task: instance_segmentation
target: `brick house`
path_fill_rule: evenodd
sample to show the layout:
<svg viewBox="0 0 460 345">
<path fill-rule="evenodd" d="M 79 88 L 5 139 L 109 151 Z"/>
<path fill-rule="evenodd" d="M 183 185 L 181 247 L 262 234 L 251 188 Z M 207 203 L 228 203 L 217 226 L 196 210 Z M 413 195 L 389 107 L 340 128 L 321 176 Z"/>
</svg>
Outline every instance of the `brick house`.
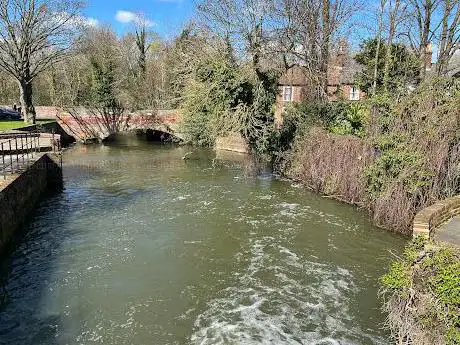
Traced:
<svg viewBox="0 0 460 345">
<path fill-rule="evenodd" d="M 329 100 L 341 100 L 358 101 L 365 97 L 365 93 L 356 86 L 355 81 L 355 75 L 361 71 L 363 67 L 355 61 L 353 57 L 346 53 L 343 44 L 329 61 L 327 74 L 328 76 L 327 95 Z M 280 78 L 278 84 L 278 91 L 275 108 L 275 125 L 278 127 L 282 125 L 284 111 L 286 106 L 291 103 L 298 103 L 307 99 L 310 88 L 309 80 L 305 74 L 305 69 L 299 65 L 295 65 L 284 73 Z"/>
</svg>

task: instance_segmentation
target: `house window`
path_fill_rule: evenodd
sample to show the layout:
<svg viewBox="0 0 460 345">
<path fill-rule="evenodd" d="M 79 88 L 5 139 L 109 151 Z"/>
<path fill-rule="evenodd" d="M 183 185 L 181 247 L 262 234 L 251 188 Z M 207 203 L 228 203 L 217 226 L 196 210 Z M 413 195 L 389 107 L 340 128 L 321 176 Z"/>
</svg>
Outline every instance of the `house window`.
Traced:
<svg viewBox="0 0 460 345">
<path fill-rule="evenodd" d="M 291 102 L 293 99 L 293 88 L 290 86 L 285 86 L 283 90 L 283 101 L 286 102 Z"/>
<path fill-rule="evenodd" d="M 350 100 L 356 101 L 360 100 L 360 93 L 359 89 L 355 87 L 351 87 L 350 92 Z"/>
</svg>

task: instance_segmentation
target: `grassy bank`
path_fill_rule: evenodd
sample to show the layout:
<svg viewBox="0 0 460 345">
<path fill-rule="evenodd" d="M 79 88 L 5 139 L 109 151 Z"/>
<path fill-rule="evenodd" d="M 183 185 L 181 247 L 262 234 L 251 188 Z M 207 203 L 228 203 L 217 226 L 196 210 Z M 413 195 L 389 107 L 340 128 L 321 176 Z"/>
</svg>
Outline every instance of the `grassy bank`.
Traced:
<svg viewBox="0 0 460 345">
<path fill-rule="evenodd" d="M 4 131 L 8 130 L 19 129 L 25 127 L 29 127 L 30 125 L 25 123 L 21 120 L 15 120 L 17 121 L 11 120 L 0 120 L 0 131 Z M 45 124 L 46 123 L 53 122 L 56 120 L 37 120 L 37 125 Z"/>
<path fill-rule="evenodd" d="M 381 294 L 384 301 L 384 310 L 388 314 L 387 323 L 396 344 L 432 345 L 437 344 L 456 345 L 460 344 L 460 250 L 444 246 L 418 238 L 411 243 L 405 250 L 403 257 L 397 259 L 392 265 L 388 273 L 381 278 Z"/>
</svg>

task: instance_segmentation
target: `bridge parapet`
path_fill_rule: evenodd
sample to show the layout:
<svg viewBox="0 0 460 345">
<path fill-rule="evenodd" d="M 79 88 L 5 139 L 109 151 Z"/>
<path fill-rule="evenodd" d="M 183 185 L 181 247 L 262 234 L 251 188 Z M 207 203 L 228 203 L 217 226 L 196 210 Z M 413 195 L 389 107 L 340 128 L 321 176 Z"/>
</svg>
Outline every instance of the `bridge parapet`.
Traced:
<svg viewBox="0 0 460 345">
<path fill-rule="evenodd" d="M 78 108 L 78 110 L 70 112 L 60 111 L 56 110 L 56 117 L 58 122 L 61 126 L 68 134 L 73 136 L 78 140 L 85 142 L 90 141 L 101 141 L 113 134 L 120 132 L 124 132 L 136 130 L 145 130 L 149 129 L 166 133 L 182 139 L 182 135 L 178 132 L 181 121 L 181 119 L 177 110 L 139 111 L 139 112 L 123 114 L 117 117 L 104 117 L 99 114 L 88 111 L 84 108 Z"/>
</svg>

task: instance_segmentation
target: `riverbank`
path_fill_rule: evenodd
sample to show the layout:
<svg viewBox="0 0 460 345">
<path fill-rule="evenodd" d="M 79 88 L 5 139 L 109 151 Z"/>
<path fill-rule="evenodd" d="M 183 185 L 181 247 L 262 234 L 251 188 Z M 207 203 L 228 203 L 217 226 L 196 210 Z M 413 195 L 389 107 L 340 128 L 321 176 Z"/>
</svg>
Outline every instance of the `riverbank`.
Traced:
<svg viewBox="0 0 460 345">
<path fill-rule="evenodd" d="M 381 278 L 381 293 L 384 304 L 384 309 L 388 316 L 387 325 L 391 331 L 396 344 L 406 343 L 421 345 L 456 345 L 460 344 L 460 248 L 430 241 L 422 237 L 417 237 L 412 243 L 407 246 L 402 257 L 393 263 L 388 273 Z"/>
<path fill-rule="evenodd" d="M 0 256 L 2 256 L 12 239 L 17 234 L 39 202 L 43 196 L 48 191 L 58 189 L 62 187 L 62 171 L 60 165 L 51 154 L 42 154 L 19 174 L 9 175 L 0 178 L 0 215 Z"/>
</svg>

